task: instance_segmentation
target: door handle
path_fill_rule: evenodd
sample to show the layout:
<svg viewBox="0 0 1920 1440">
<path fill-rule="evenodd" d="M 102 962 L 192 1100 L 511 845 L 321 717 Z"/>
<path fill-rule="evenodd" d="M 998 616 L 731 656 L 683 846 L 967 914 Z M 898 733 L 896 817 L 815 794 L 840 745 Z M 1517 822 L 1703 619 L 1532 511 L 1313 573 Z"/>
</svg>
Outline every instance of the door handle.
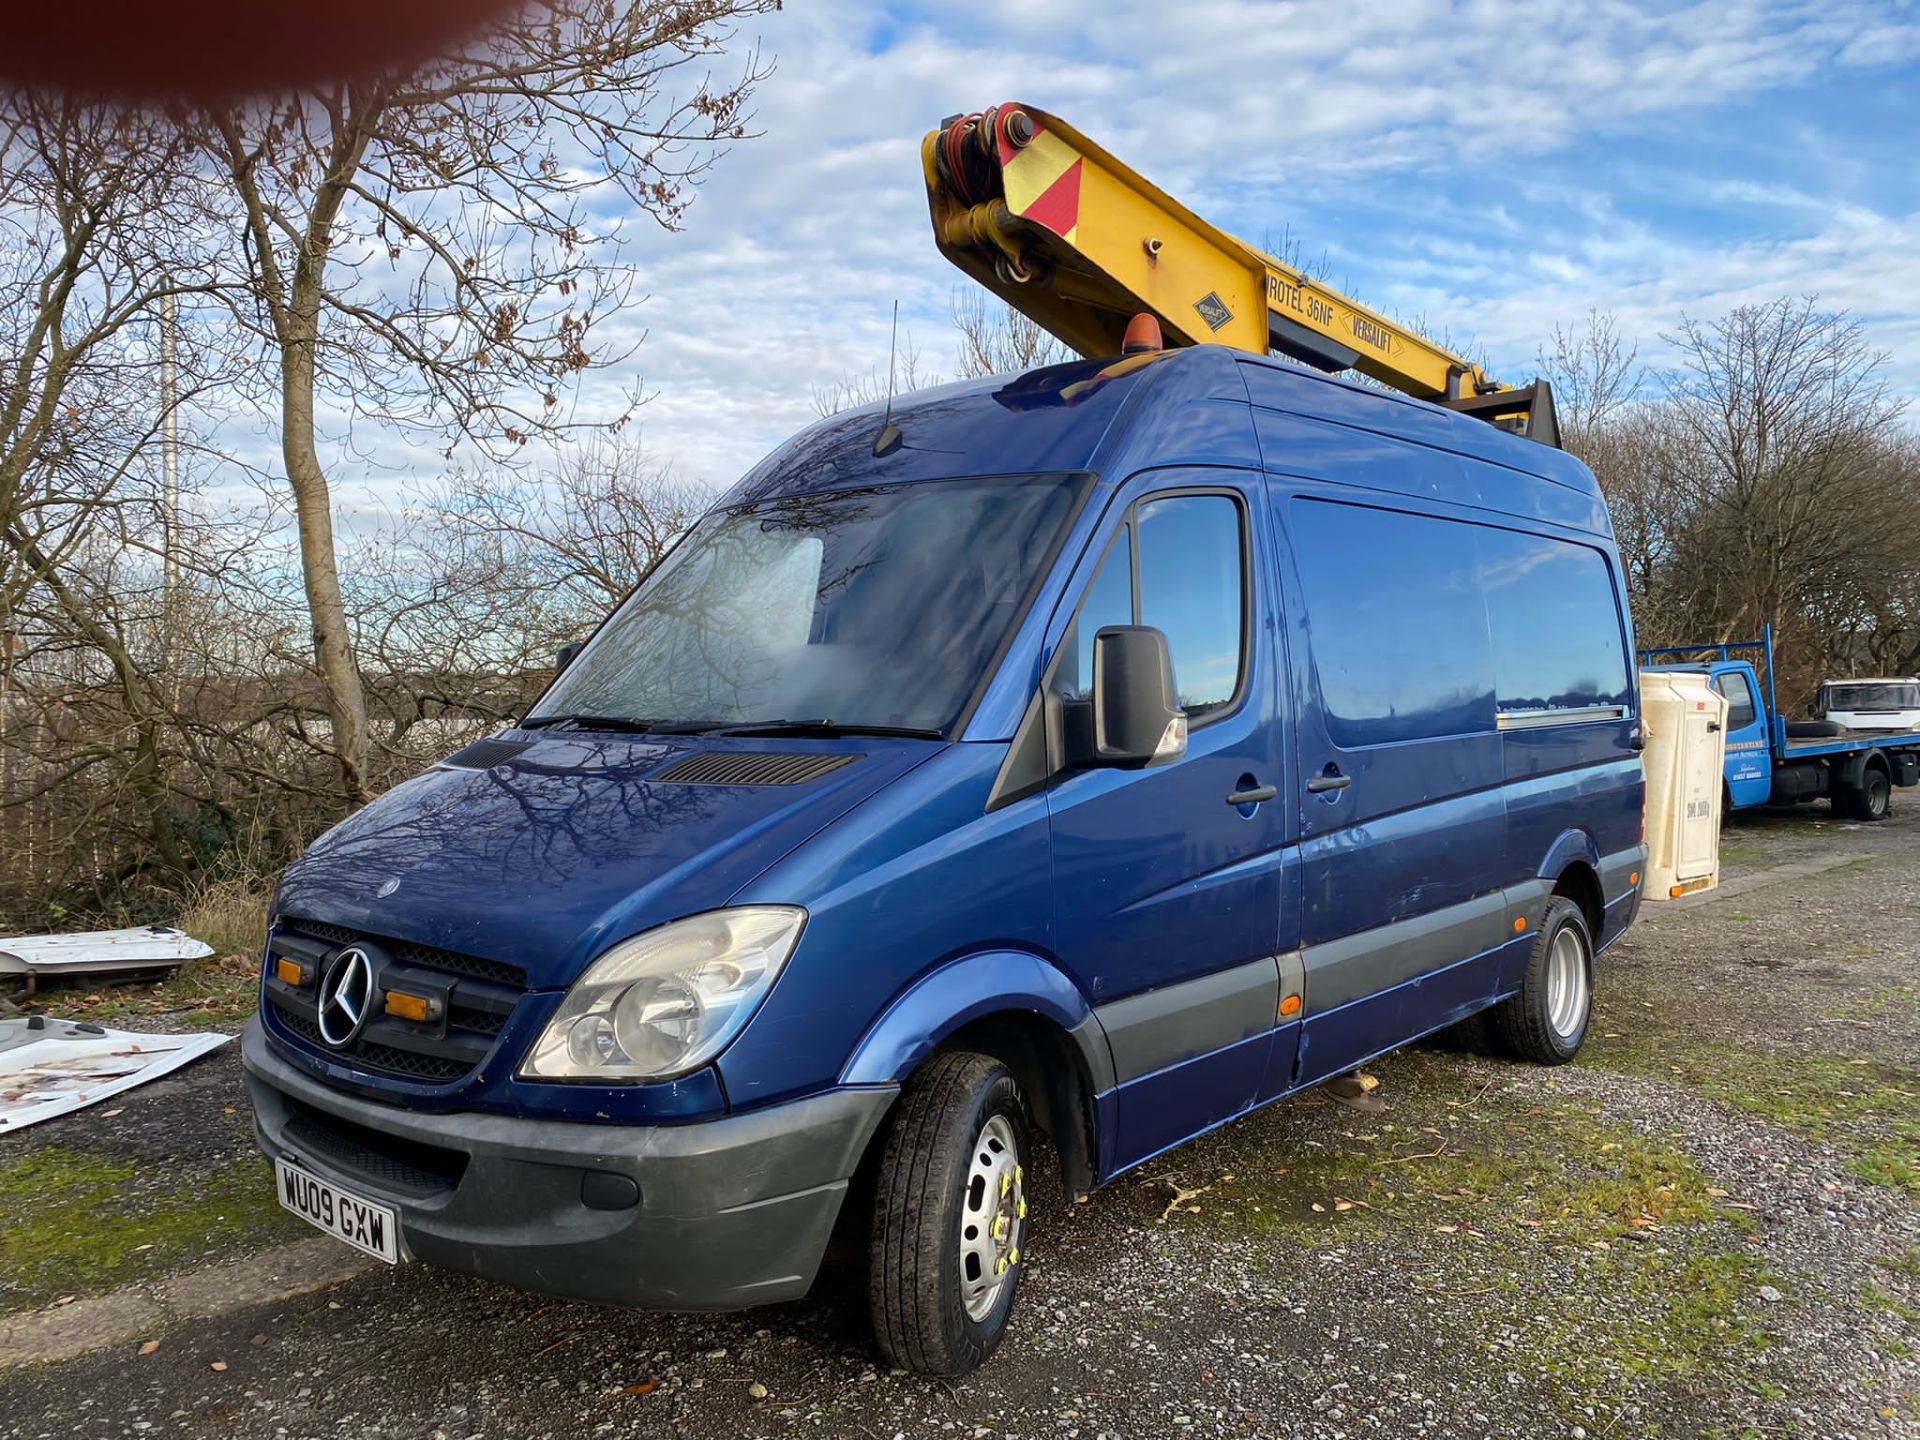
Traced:
<svg viewBox="0 0 1920 1440">
<path fill-rule="evenodd" d="M 1277 794 L 1277 789 L 1274 785 L 1268 784 L 1248 789 L 1231 792 L 1225 797 L 1228 804 L 1236 807 L 1259 804 L 1274 799 Z"/>
<path fill-rule="evenodd" d="M 1339 774 L 1329 775 L 1325 774 L 1311 778 L 1307 783 L 1306 788 L 1309 793 L 1317 794 L 1341 790 L 1351 785 L 1351 777 Z"/>
<path fill-rule="evenodd" d="M 1710 720 L 1707 724 L 1706 729 L 1708 733 L 1719 733 L 1722 728 L 1720 722 Z"/>
</svg>

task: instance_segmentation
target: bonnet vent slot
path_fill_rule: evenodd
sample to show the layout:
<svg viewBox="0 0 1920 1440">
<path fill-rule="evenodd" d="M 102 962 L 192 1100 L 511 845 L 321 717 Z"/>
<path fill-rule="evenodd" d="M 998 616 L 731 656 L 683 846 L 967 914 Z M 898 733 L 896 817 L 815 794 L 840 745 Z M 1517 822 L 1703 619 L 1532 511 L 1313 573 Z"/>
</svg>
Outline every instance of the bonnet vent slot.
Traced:
<svg viewBox="0 0 1920 1440">
<path fill-rule="evenodd" d="M 466 746 L 441 762 L 448 766 L 485 770 L 514 759 L 531 747 L 532 742 L 518 741 L 506 741 L 494 738 L 484 738 Z"/>
<path fill-rule="evenodd" d="M 660 770 L 651 777 L 654 782 L 699 785 L 784 786 L 801 784 L 822 777 L 860 757 L 854 755 L 705 752 L 691 755 Z"/>
</svg>

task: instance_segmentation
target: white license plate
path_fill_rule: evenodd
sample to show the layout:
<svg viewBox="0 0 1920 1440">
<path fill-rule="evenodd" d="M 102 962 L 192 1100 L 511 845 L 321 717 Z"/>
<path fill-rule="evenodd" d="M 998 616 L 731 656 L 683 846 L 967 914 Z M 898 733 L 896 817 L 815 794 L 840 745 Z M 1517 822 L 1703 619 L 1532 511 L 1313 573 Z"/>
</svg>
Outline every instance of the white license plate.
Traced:
<svg viewBox="0 0 1920 1440">
<path fill-rule="evenodd" d="M 277 1196 L 282 1207 L 349 1245 L 392 1265 L 400 1261 L 397 1213 L 391 1208 L 358 1198 L 283 1160 L 276 1160 Z"/>
</svg>

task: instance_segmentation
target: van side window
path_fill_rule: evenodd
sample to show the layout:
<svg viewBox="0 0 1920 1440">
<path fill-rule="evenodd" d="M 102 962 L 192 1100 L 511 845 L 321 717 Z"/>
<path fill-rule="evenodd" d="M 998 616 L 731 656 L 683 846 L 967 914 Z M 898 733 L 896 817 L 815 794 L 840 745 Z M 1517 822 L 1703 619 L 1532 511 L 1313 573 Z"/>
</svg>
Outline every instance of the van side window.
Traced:
<svg viewBox="0 0 1920 1440">
<path fill-rule="evenodd" d="M 1055 668 L 1051 689 L 1064 700 L 1091 699 L 1093 639 L 1102 627 L 1134 624 L 1131 525 L 1122 526 L 1089 587 L 1074 620 L 1062 642 L 1060 663 Z"/>
<path fill-rule="evenodd" d="M 1091 699 L 1093 637 L 1106 625 L 1144 624 L 1159 628 L 1167 637 L 1177 697 L 1191 724 L 1201 724 L 1230 705 L 1239 691 L 1243 665 L 1246 564 L 1240 506 L 1223 495 L 1176 495 L 1148 499 L 1139 505 L 1114 540 L 1065 637 L 1051 683 L 1052 692 L 1063 701 Z"/>
<path fill-rule="evenodd" d="M 1473 526 L 1432 517 L 1303 498 L 1294 500 L 1289 513 L 1295 559 L 1302 586 L 1329 737 L 1342 748 L 1488 732 L 1495 728 L 1493 662 Z"/>
<path fill-rule="evenodd" d="M 1754 723 L 1757 713 L 1751 687 L 1745 675 L 1738 672 L 1725 672 L 1712 678 L 1711 685 L 1728 701 L 1729 711 L 1725 727 L 1728 732 L 1737 731 Z"/>
<path fill-rule="evenodd" d="M 1245 563 L 1239 505 L 1222 495 L 1186 495 L 1147 500 L 1138 509 L 1139 623 L 1160 629 L 1167 636 L 1178 701 L 1194 725 L 1227 708 L 1238 692 L 1244 652 Z"/>
<path fill-rule="evenodd" d="M 1477 525 L 1474 530 L 1481 558 L 1479 577 L 1487 607 L 1493 645 L 1497 711 L 1503 724 L 1551 724 L 1565 712 L 1629 709 L 1631 693 L 1624 636 L 1610 571 L 1599 549 L 1546 536 Z"/>
</svg>

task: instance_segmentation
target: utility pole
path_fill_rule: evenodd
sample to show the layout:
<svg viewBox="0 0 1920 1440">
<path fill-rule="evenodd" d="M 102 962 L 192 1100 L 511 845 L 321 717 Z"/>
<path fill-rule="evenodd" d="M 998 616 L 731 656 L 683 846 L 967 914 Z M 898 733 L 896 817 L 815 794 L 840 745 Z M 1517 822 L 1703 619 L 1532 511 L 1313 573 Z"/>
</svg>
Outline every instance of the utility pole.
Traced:
<svg viewBox="0 0 1920 1440">
<path fill-rule="evenodd" d="M 175 353 L 176 296 L 170 292 L 162 297 L 161 370 L 161 401 L 163 408 L 163 630 L 166 662 L 171 665 L 178 569 L 179 486 L 178 482 Z"/>
</svg>

